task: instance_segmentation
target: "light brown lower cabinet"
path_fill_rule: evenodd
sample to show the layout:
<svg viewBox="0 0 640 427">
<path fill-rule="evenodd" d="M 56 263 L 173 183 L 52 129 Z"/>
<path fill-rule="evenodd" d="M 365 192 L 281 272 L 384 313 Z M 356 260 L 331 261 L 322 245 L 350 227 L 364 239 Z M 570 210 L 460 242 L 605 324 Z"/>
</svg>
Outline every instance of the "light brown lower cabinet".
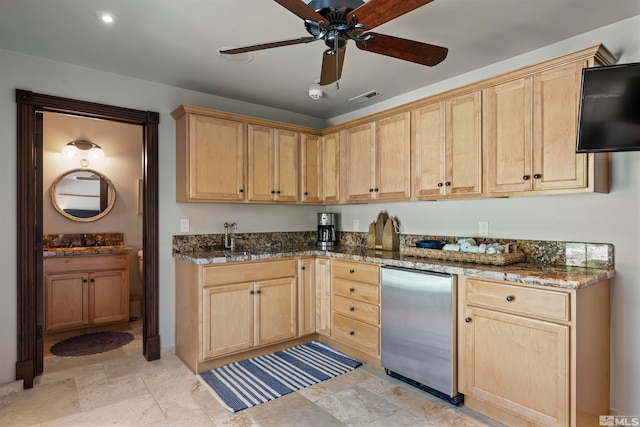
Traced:
<svg viewBox="0 0 640 427">
<path fill-rule="evenodd" d="M 492 418 L 511 426 L 598 426 L 598 415 L 609 414 L 609 285 L 607 281 L 576 290 L 530 286 L 513 283 L 459 276 L 458 342 L 459 380 L 458 388 L 465 396 L 465 405 Z"/>
<path fill-rule="evenodd" d="M 44 262 L 45 278 L 45 332 L 54 332 L 128 321 L 129 317 L 129 276 L 128 255 L 95 255 L 93 256 L 68 256 L 47 258 Z"/>
<path fill-rule="evenodd" d="M 255 261 L 200 265 L 176 259 L 176 354 L 193 372 L 200 372 L 215 367 L 210 362 L 229 356 L 271 345 L 290 341 L 305 333 L 313 316 L 307 314 L 306 305 L 315 303 L 315 295 L 307 294 L 313 284 L 304 287 L 301 295 L 297 289 L 304 280 L 308 266 L 306 259 L 298 260 L 292 258 L 269 261 Z"/>
<path fill-rule="evenodd" d="M 375 264 L 334 259 L 332 267 L 331 315 L 331 339 L 344 344 L 358 356 L 363 356 L 373 362 L 379 364 L 380 356 L 380 267 Z"/>
</svg>

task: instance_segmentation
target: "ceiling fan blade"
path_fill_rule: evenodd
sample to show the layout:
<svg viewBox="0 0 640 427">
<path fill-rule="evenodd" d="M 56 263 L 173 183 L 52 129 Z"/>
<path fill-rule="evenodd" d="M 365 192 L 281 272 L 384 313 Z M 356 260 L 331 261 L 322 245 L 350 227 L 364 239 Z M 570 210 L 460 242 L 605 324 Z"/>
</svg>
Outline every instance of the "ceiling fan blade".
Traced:
<svg viewBox="0 0 640 427">
<path fill-rule="evenodd" d="M 372 29 L 391 20 L 431 2 L 432 0 L 371 0 L 349 13 L 348 22 L 354 14 L 357 18 L 358 22 L 365 25 L 367 29 Z"/>
<path fill-rule="evenodd" d="M 249 52 L 277 47 L 293 45 L 297 44 L 308 43 L 318 40 L 314 37 L 303 37 L 299 38 L 296 38 L 278 41 L 269 42 L 241 47 L 235 48 L 224 49 L 220 49 L 219 52 L 223 54 L 236 54 Z"/>
<path fill-rule="evenodd" d="M 379 54 L 428 66 L 434 66 L 443 61 L 446 57 L 448 52 L 447 48 L 415 41 L 405 39 L 372 32 L 365 33 L 371 36 L 369 40 L 356 42 L 357 47 L 362 50 Z"/>
<path fill-rule="evenodd" d="M 324 52 L 321 72 L 321 76 L 319 84 L 321 86 L 330 84 L 340 79 L 344 62 L 346 48 L 343 48 L 334 53 L 335 51 L 329 49 Z"/>
<path fill-rule="evenodd" d="M 309 20 L 317 22 L 323 22 L 326 24 L 328 24 L 324 17 L 323 17 L 318 13 L 301 0 L 274 0 L 288 10 L 304 20 Z"/>
</svg>

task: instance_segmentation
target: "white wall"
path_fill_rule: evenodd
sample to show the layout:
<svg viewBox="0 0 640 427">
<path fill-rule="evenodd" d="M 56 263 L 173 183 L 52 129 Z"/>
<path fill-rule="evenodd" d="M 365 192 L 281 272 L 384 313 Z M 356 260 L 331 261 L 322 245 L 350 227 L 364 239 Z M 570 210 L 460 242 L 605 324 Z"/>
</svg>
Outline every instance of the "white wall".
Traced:
<svg viewBox="0 0 640 427">
<path fill-rule="evenodd" d="M 489 221 L 490 236 L 515 238 L 604 242 L 615 244 L 617 274 L 612 292 L 612 408 L 630 415 L 640 415 L 640 313 L 640 287 L 635 281 L 640 275 L 636 242 L 640 240 L 638 199 L 640 195 L 640 153 L 613 154 L 612 167 L 612 192 L 607 195 L 594 195 L 470 201 L 426 202 L 331 207 L 332 211 L 343 212 L 343 229 L 352 230 L 353 219 L 359 219 L 362 231 L 382 208 L 400 217 L 405 233 L 460 235 L 476 235 L 478 220 Z M 315 229 L 315 207 L 258 206 L 252 205 L 196 205 L 175 203 L 174 125 L 169 113 L 179 104 L 184 103 L 321 128 L 325 126 L 324 121 L 253 105 L 4 51 L 0 51 L 0 138 L 6 153 L 0 159 L 0 169 L 4 171 L 0 194 L 4 200 L 16 200 L 16 168 L 15 89 L 20 88 L 48 94 L 133 108 L 160 112 L 160 317 L 161 347 L 173 346 L 174 316 L 173 264 L 171 256 L 171 236 L 178 233 L 179 218 L 190 218 L 193 233 L 220 233 L 224 221 L 238 221 L 239 231 L 298 231 Z M 623 62 L 640 61 L 640 16 L 486 68 L 365 109 L 353 114 L 334 118 L 328 123 L 336 124 L 525 65 L 604 42 Z M 14 379 L 16 314 L 15 204 L 5 203 L 0 208 L 0 222 L 5 225 L 3 235 L 7 249 L 0 262 L 4 274 L 0 287 L 0 377 L 0 384 Z"/>
</svg>

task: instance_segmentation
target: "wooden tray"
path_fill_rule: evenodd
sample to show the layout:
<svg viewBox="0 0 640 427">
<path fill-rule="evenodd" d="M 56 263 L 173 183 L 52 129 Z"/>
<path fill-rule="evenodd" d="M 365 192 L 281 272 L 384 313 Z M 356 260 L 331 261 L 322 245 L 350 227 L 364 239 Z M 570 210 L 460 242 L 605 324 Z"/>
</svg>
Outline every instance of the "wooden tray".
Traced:
<svg viewBox="0 0 640 427">
<path fill-rule="evenodd" d="M 519 252 L 500 254 L 486 254 L 463 252 L 449 251 L 434 249 L 411 247 L 401 247 L 400 252 L 405 255 L 449 261 L 462 262 L 468 262 L 480 264 L 485 264 L 502 266 L 525 261 L 525 253 Z"/>
</svg>

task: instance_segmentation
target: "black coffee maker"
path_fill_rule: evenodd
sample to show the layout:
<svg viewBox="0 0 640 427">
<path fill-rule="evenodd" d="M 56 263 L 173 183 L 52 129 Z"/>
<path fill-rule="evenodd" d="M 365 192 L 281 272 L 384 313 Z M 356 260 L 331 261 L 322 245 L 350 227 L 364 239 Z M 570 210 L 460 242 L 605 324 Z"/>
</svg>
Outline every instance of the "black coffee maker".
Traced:
<svg viewBox="0 0 640 427">
<path fill-rule="evenodd" d="M 318 213 L 317 216 L 318 225 L 317 226 L 318 231 L 317 242 L 317 246 L 323 249 L 333 246 L 336 242 L 336 228 L 337 214 L 333 213 Z"/>
</svg>

